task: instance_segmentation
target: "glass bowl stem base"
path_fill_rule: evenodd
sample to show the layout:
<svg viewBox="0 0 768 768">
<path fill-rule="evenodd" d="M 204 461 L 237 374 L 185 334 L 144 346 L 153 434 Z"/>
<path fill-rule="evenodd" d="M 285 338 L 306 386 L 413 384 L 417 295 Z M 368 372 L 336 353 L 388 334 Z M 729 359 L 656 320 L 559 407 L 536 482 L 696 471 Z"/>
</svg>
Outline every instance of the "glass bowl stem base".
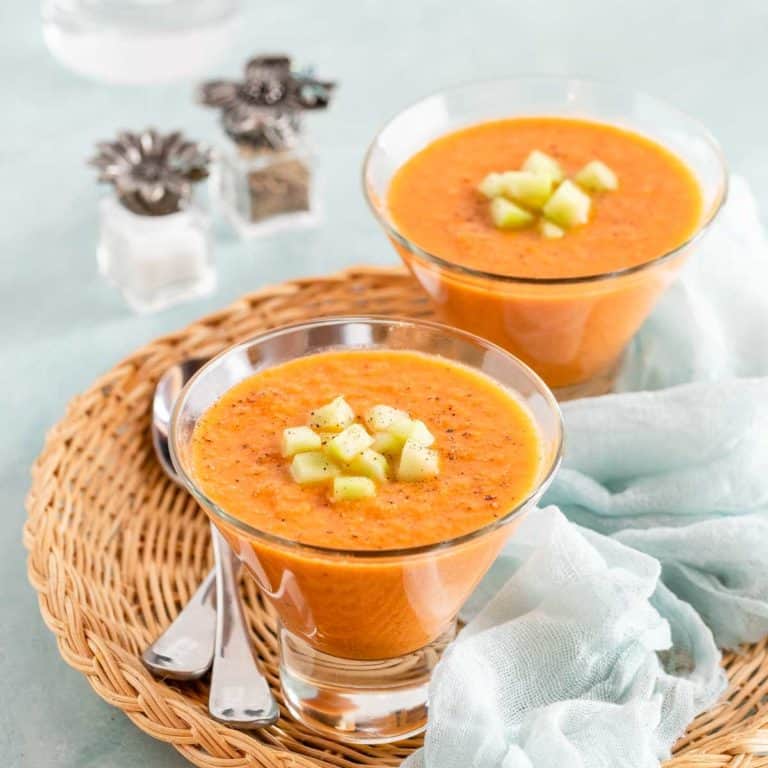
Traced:
<svg viewBox="0 0 768 768">
<path fill-rule="evenodd" d="M 429 645 L 405 655 L 383 660 L 355 660 L 336 657 L 317 650 L 282 626 L 279 631 L 281 661 L 280 679 L 286 705 L 293 716 L 310 728 L 338 740 L 353 743 L 376 744 L 401 740 L 422 732 L 426 728 L 428 686 L 432 672 L 445 648 L 455 636 L 455 622 Z"/>
</svg>

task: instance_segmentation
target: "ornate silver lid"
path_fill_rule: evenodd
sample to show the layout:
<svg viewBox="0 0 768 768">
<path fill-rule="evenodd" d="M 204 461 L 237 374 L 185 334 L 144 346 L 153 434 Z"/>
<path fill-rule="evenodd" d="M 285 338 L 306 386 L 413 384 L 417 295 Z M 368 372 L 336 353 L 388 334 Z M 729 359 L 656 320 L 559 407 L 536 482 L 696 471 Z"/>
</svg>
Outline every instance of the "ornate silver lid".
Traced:
<svg viewBox="0 0 768 768">
<path fill-rule="evenodd" d="M 179 131 L 161 135 L 157 130 L 149 128 L 139 133 L 120 131 L 115 141 L 97 143 L 97 154 L 88 162 L 99 169 L 99 181 L 113 184 L 121 203 L 135 214 L 154 216 L 166 215 L 181 210 L 191 197 L 192 184 L 203 179 L 208 175 L 212 151 L 203 145 L 185 139 Z"/>
<path fill-rule="evenodd" d="M 220 108 L 222 124 L 226 133 L 237 143 L 265 149 L 283 149 L 294 144 L 300 131 L 300 120 L 302 111 L 321 109 L 328 106 L 335 83 L 316 79 L 308 72 L 294 72 L 291 68 L 291 59 L 284 55 L 257 56 L 246 63 L 243 81 L 214 80 L 204 83 L 199 87 L 198 98 L 203 105 Z"/>
</svg>

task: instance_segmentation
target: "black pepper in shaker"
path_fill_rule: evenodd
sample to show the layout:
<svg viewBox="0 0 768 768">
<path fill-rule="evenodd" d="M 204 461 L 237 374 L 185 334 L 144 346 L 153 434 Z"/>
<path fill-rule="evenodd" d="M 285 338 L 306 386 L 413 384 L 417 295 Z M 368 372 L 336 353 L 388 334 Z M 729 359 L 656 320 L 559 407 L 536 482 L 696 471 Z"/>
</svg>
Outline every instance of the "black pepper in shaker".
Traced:
<svg viewBox="0 0 768 768">
<path fill-rule="evenodd" d="M 335 83 L 314 78 L 309 72 L 297 72 L 292 69 L 290 57 L 282 55 L 257 56 L 246 63 L 243 81 L 211 81 L 200 85 L 198 97 L 202 104 L 220 109 L 222 127 L 231 144 L 219 154 L 214 176 L 213 190 L 221 208 L 242 235 L 249 236 L 286 228 L 311 224 L 316 220 L 313 196 L 312 156 L 302 130 L 303 111 L 327 108 Z"/>
</svg>

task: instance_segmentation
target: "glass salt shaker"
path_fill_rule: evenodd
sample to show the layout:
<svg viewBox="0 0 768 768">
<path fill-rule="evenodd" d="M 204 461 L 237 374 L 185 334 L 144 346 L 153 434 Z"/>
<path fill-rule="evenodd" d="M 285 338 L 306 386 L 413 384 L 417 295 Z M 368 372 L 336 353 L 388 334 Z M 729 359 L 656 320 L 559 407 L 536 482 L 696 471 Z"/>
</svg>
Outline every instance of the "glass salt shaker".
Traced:
<svg viewBox="0 0 768 768">
<path fill-rule="evenodd" d="M 214 288 L 216 280 L 213 258 L 210 216 L 193 196 L 193 184 L 207 177 L 210 163 L 210 151 L 185 139 L 178 133 L 162 135 L 152 129 L 138 134 L 121 131 L 116 141 L 99 143 L 97 154 L 90 162 L 100 170 L 100 180 L 114 185 L 117 194 L 101 200 L 98 262 L 101 273 L 121 291 L 128 304 L 137 312 L 156 311 L 176 303 L 207 294 Z"/>
<path fill-rule="evenodd" d="M 244 81 L 211 81 L 200 86 L 199 99 L 203 104 L 219 108 L 227 141 L 218 151 L 211 178 L 212 195 L 218 207 L 242 237 L 258 236 L 280 230 L 311 226 L 320 221 L 313 172 L 313 155 L 302 130 L 302 111 L 326 108 L 335 83 L 315 79 L 308 74 L 292 72 L 290 57 L 277 55 L 252 58 L 246 65 Z"/>
</svg>

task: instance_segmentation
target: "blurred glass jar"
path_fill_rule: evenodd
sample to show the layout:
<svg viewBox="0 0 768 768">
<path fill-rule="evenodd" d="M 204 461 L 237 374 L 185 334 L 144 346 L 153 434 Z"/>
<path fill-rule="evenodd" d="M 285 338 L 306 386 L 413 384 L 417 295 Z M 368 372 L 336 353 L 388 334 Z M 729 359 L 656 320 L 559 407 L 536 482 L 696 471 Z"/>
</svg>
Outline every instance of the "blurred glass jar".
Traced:
<svg viewBox="0 0 768 768">
<path fill-rule="evenodd" d="M 140 84 L 155 84 L 200 76 L 211 69 L 231 45 L 241 0 L 42 0 L 42 15 L 44 38 L 51 53 L 65 66 L 81 75 L 113 83 Z"/>
</svg>

